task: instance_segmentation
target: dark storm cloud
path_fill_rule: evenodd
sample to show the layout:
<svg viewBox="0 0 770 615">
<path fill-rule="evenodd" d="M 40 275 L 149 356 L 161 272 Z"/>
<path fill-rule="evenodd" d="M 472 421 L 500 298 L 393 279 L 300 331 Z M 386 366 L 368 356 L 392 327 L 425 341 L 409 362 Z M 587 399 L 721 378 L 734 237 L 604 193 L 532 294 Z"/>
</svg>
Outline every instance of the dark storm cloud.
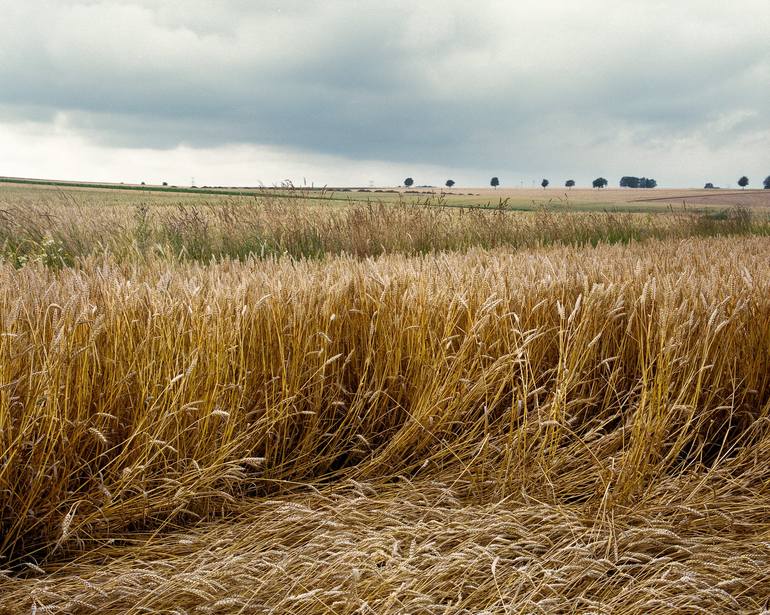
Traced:
<svg viewBox="0 0 770 615">
<path fill-rule="evenodd" d="M 532 2 L 426 3 L 288 2 L 34 2 L 13 5 L 0 25 L 0 119 L 15 121 L 63 116 L 72 129 L 109 146 L 172 148 L 181 143 L 203 148 L 232 142 L 277 145 L 345 157 L 479 167 L 505 162 L 510 169 L 578 167 L 586 162 L 583 149 L 595 147 L 589 159 L 628 144 L 658 149 L 671 139 L 694 139 L 712 148 L 770 129 L 770 44 L 770 12 L 764 0 L 745 0 L 728 6 L 712 1 L 665 2 Z"/>
</svg>

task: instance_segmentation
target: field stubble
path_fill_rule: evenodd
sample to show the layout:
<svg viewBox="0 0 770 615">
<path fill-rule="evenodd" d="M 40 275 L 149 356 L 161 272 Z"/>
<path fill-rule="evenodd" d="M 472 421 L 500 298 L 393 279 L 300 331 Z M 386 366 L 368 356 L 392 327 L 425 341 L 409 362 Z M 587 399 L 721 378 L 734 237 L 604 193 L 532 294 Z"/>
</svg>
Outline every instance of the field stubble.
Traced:
<svg viewBox="0 0 770 615">
<path fill-rule="evenodd" d="M 0 264 L 0 406 L 2 547 L 1 611 L 90 612 L 474 613 L 591 611 L 604 613 L 761 612 L 770 594 L 770 496 L 770 247 L 766 237 L 686 238 L 672 235 L 619 245 L 480 249 L 468 244 L 464 253 L 367 257 L 368 251 L 317 260 L 248 257 L 205 264 L 158 251 L 129 257 L 116 248 L 77 255 L 75 267 L 52 268 L 40 259 Z M 405 227 L 380 229 L 394 242 Z"/>
</svg>

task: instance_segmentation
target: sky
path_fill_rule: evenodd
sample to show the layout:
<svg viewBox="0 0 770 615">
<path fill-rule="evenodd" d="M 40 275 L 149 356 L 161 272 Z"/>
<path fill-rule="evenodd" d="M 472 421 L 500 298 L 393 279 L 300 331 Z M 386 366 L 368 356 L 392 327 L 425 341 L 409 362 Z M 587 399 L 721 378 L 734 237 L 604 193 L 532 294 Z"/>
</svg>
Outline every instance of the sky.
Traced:
<svg viewBox="0 0 770 615">
<path fill-rule="evenodd" d="M 581 186 L 602 175 L 615 185 L 621 175 L 654 176 L 662 187 L 700 187 L 707 181 L 733 188 L 741 175 L 748 175 L 755 188 L 770 174 L 770 2 L 766 0 L 645 0 L 393 1 L 101 0 L 0 0 L 0 176 L 205 185 L 276 185 L 283 181 L 318 186 L 398 185 L 409 175 L 419 185 L 440 185 L 450 178 L 463 186 L 483 186 L 495 175 L 505 187 L 528 187 L 546 177 L 556 186 L 571 178 Z"/>
</svg>

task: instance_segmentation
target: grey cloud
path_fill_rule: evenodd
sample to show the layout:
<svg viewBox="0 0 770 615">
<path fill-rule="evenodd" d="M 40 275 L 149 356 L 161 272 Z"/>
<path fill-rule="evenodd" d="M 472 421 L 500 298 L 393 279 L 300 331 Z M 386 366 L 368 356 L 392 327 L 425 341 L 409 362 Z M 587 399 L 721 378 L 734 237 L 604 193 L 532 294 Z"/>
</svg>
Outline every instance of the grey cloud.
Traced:
<svg viewBox="0 0 770 615">
<path fill-rule="evenodd" d="M 0 26 L 0 114 L 7 119 L 64 115 L 69 126 L 96 141 L 115 146 L 170 148 L 182 143 L 200 147 L 231 143 L 268 144 L 349 157 L 479 168 L 504 162 L 512 169 L 577 167 L 622 142 L 656 150 L 670 139 L 694 138 L 711 148 L 770 129 L 767 101 L 770 97 L 770 14 L 763 0 L 742 0 L 725 9 L 717 2 L 647 3 L 595 0 L 583 3 L 501 2 L 409 4 L 270 2 L 132 2 L 33 2 L 13 7 Z"/>
</svg>

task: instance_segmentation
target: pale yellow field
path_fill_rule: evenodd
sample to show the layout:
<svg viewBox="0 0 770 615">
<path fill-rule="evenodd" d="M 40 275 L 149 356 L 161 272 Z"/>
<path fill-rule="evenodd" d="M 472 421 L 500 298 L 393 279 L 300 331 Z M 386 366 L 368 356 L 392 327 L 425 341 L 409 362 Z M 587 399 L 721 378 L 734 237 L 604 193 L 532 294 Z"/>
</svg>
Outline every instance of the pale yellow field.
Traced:
<svg viewBox="0 0 770 615">
<path fill-rule="evenodd" d="M 512 203 L 520 204 L 529 202 L 562 204 L 566 205 L 573 204 L 582 208 L 589 205 L 599 208 L 609 206 L 657 209 L 670 204 L 679 209 L 683 204 L 700 207 L 727 207 L 739 205 L 763 208 L 770 208 L 770 190 L 713 190 L 691 189 L 627 189 L 615 188 L 599 189 L 576 188 L 570 189 L 563 187 L 550 186 L 546 189 L 538 188 L 527 188 L 455 187 L 451 189 L 413 189 L 423 193 L 443 193 L 458 201 L 464 200 L 482 202 L 490 201 L 495 202 L 501 199 L 510 199 Z M 410 189 L 399 188 L 399 192 L 408 197 Z"/>
</svg>

